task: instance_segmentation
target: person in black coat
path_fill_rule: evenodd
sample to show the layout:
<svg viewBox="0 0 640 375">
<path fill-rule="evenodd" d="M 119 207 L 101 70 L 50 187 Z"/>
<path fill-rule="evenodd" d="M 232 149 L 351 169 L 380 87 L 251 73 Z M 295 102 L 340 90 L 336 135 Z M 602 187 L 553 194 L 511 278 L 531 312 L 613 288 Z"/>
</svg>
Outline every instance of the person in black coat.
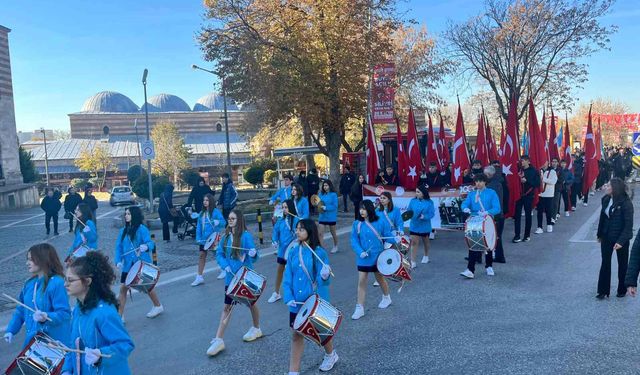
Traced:
<svg viewBox="0 0 640 375">
<path fill-rule="evenodd" d="M 98 207 L 98 203 L 96 198 L 92 195 L 93 188 L 93 184 L 88 184 L 85 188 L 85 194 L 83 199 L 83 203 L 86 203 L 92 211 L 94 224 L 98 225 L 97 224 L 97 218 L 96 211 Z"/>
<path fill-rule="evenodd" d="M 310 197 L 313 195 L 318 194 L 319 188 L 320 180 L 318 176 L 316 168 L 312 168 L 309 173 L 307 180 L 307 190 L 303 190 L 307 193 L 309 204 L 310 214 L 314 213 L 316 207 L 312 205 Z"/>
<path fill-rule="evenodd" d="M 194 204 L 194 212 L 199 213 L 201 212 L 203 205 L 203 200 L 206 194 L 212 194 L 215 198 L 215 193 L 205 182 L 204 177 L 199 177 L 196 186 L 193 187 L 189 195 L 188 200 L 186 204 L 187 207 L 192 207 Z"/>
<path fill-rule="evenodd" d="M 625 284 L 627 288 L 627 292 L 631 297 L 636 297 L 637 293 L 637 286 L 638 276 L 640 272 L 640 228 L 636 235 L 631 251 L 631 255 L 629 261 L 626 275 L 625 280 Z"/>
<path fill-rule="evenodd" d="M 626 293 L 625 279 L 629 258 L 629 245 L 632 237 L 633 217 L 633 205 L 627 193 L 624 181 L 618 178 L 614 178 L 604 186 L 605 195 L 602 199 L 602 205 L 597 233 L 597 238 L 601 245 L 602 262 L 599 274 L 597 293 L 596 298 L 603 299 L 609 296 L 611 280 L 611 258 L 614 251 L 617 255 L 618 267 L 618 278 L 617 297 L 624 297 Z"/>
<path fill-rule="evenodd" d="M 502 174 L 498 174 L 494 166 L 490 165 L 484 168 L 484 173 L 489 181 L 486 186 L 486 187 L 495 191 L 498 197 L 501 206 L 501 210 L 499 214 L 493 216 L 496 226 L 497 243 L 495 249 L 493 261 L 499 263 L 506 263 L 503 246 L 502 239 L 505 218 L 504 217 L 505 207 L 502 202 L 504 197 L 503 186 L 503 181 Z"/>
<path fill-rule="evenodd" d="M 341 196 L 342 194 L 344 208 L 344 212 L 348 212 L 348 198 L 351 192 L 351 188 L 355 182 L 356 178 L 355 174 L 351 172 L 350 167 L 345 165 L 344 171 L 340 180 L 339 189 Z"/>
<path fill-rule="evenodd" d="M 350 194 L 351 199 L 354 204 L 355 209 L 354 210 L 355 214 L 354 216 L 357 221 L 360 217 L 359 210 L 360 202 L 363 200 L 362 187 L 365 182 L 365 179 L 363 175 L 359 175 L 357 180 L 352 186 Z"/>
<path fill-rule="evenodd" d="M 82 202 L 82 198 L 80 194 L 76 190 L 73 186 L 72 186 L 67 189 L 68 194 L 65 198 L 64 203 L 64 207 L 65 215 L 69 212 L 68 218 L 69 216 L 69 232 L 73 232 L 74 217 L 73 214 L 77 206 Z"/>
<path fill-rule="evenodd" d="M 160 195 L 158 211 L 159 216 L 162 223 L 163 241 L 170 242 L 169 222 L 173 222 L 173 234 L 178 232 L 179 217 L 173 217 L 170 212 L 170 209 L 174 207 L 172 200 L 173 190 L 174 192 L 174 187 L 171 183 L 165 186 L 164 190 Z"/>
<path fill-rule="evenodd" d="M 53 219 L 54 229 L 54 235 L 58 235 L 58 213 L 62 206 L 60 200 L 54 194 L 54 190 L 51 188 L 46 188 L 45 191 L 46 194 L 42 201 L 40 206 L 44 210 L 45 214 L 45 225 L 48 236 L 50 233 L 50 225 L 51 219 Z"/>
<path fill-rule="evenodd" d="M 584 169 L 585 164 L 582 154 L 578 155 L 572 155 L 573 163 L 573 169 L 574 179 L 573 184 L 571 188 L 571 200 L 574 212 L 578 202 L 578 198 L 583 199 L 583 205 L 587 206 L 588 202 L 588 194 L 584 195 L 582 194 Z"/>
</svg>

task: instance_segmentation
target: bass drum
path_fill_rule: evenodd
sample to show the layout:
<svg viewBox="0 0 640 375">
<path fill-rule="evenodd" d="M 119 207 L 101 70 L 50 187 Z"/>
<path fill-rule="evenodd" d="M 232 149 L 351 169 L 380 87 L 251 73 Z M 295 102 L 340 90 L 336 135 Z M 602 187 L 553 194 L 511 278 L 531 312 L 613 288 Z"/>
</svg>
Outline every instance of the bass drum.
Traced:
<svg viewBox="0 0 640 375">
<path fill-rule="evenodd" d="M 497 234 L 495 222 L 491 216 L 487 215 L 488 216 L 473 216 L 468 218 L 465 223 L 465 241 L 469 249 L 473 251 L 494 251 L 497 244 Z"/>
</svg>

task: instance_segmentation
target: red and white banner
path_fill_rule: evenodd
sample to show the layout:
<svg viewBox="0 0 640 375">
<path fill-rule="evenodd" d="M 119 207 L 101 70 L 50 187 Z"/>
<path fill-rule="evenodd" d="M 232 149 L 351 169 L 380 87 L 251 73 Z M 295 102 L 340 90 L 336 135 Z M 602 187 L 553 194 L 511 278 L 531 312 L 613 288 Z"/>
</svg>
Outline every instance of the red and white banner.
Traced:
<svg viewBox="0 0 640 375">
<path fill-rule="evenodd" d="M 390 63 L 375 66 L 373 73 L 372 98 L 372 116 L 374 124 L 386 124 L 393 123 L 395 116 L 394 111 L 395 89 L 395 77 L 396 71 L 395 64 Z"/>
<path fill-rule="evenodd" d="M 640 124 L 640 113 L 630 114 L 600 114 L 596 113 L 592 114 L 592 118 L 609 125 L 614 125 L 620 127 L 625 126 L 631 129 L 635 130 Z"/>
</svg>

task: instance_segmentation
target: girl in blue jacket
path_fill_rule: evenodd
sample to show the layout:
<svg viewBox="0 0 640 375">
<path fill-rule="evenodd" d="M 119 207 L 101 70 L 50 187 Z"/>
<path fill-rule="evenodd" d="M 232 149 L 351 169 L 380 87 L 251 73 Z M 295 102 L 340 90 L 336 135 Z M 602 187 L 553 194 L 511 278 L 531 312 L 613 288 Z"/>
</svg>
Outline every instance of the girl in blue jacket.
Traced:
<svg viewBox="0 0 640 375">
<path fill-rule="evenodd" d="M 204 283 L 203 275 L 206 262 L 207 252 L 215 249 L 205 249 L 204 246 L 207 240 L 212 233 L 225 231 L 226 222 L 222 213 L 215 206 L 214 196 L 211 194 L 206 194 L 203 200 L 203 208 L 198 217 L 196 229 L 196 242 L 199 246 L 199 256 L 197 273 L 195 279 L 190 286 L 197 286 Z M 223 268 L 217 278 L 222 279 L 227 276 Z"/>
<path fill-rule="evenodd" d="M 304 192 L 303 187 L 299 184 L 294 184 L 291 191 L 292 197 L 296 205 L 297 210 L 299 219 L 308 219 L 310 215 L 309 208 L 309 203 L 306 197 L 304 197 Z"/>
<path fill-rule="evenodd" d="M 124 217 L 125 221 L 125 227 L 120 230 L 115 249 L 115 262 L 117 267 L 121 272 L 120 282 L 121 284 L 118 298 L 119 304 L 118 312 L 123 318 L 128 288 L 125 284 L 130 268 L 139 260 L 149 263 L 153 262 L 149 253 L 155 249 L 155 245 L 151 238 L 150 233 L 147 227 L 143 225 L 144 217 L 140 208 L 136 206 L 132 206 L 125 209 Z M 147 315 L 148 318 L 154 318 L 164 311 L 154 287 L 148 294 L 148 295 L 154 305 Z"/>
<path fill-rule="evenodd" d="M 89 206 L 85 203 L 79 203 L 75 210 L 75 217 L 78 219 L 74 230 L 74 241 L 68 251 L 68 257 L 72 254 L 75 249 L 82 245 L 84 245 L 93 250 L 98 251 L 98 238 L 97 229 L 93 218 L 93 214 Z"/>
<path fill-rule="evenodd" d="M 216 259 L 219 267 L 226 271 L 224 305 L 216 335 L 207 351 L 208 356 L 214 356 L 225 349 L 223 338 L 230 316 L 234 302 L 226 293 L 229 285 L 235 274 L 244 266 L 253 270 L 253 262 L 259 257 L 252 236 L 247 230 L 244 217 L 241 211 L 233 209 L 228 217 L 228 226 L 218 246 L 216 254 Z M 249 342 L 253 341 L 263 336 L 260 327 L 258 306 L 255 304 L 250 307 L 253 325 L 243 337 L 244 341 Z"/>
<path fill-rule="evenodd" d="M 276 273 L 275 290 L 268 300 L 268 303 L 273 303 L 281 299 L 280 290 L 286 263 L 286 250 L 295 238 L 295 230 L 298 220 L 294 215 L 297 215 L 295 203 L 290 198 L 282 203 L 284 214 L 283 219 L 278 221 L 273 229 L 272 238 L 272 244 L 277 250 L 277 256 L 276 260 L 278 264 Z"/>
<path fill-rule="evenodd" d="M 9 344 L 24 324 L 26 332 L 23 349 L 38 332 L 42 332 L 66 345 L 70 345 L 69 336 L 71 328 L 71 313 L 67 293 L 64 287 L 63 274 L 63 268 L 54 247 L 46 242 L 32 246 L 27 253 L 27 268 L 32 276 L 26 282 L 18 298 L 20 302 L 35 310 L 35 314 L 21 306 L 17 307 L 4 335 L 5 339 Z"/>
<path fill-rule="evenodd" d="M 360 319 L 364 314 L 364 306 L 366 294 L 367 280 L 369 273 L 374 273 L 375 278 L 381 286 L 383 293 L 382 299 L 378 306 L 382 309 L 386 308 L 392 303 L 389 292 L 389 287 L 384 277 L 378 272 L 377 265 L 377 261 L 378 255 L 384 250 L 384 242 L 395 243 L 400 241 L 400 237 L 392 235 L 391 228 L 386 220 L 380 219 L 375 210 L 374 204 L 369 200 L 363 200 L 360 204 L 359 210 L 360 216 L 360 220 L 354 221 L 351 233 L 351 242 L 352 248 L 357 257 L 357 268 L 359 272 L 357 302 L 355 310 L 352 316 L 354 320 Z"/>
<path fill-rule="evenodd" d="M 117 311 L 117 300 L 111 288 L 116 276 L 107 258 L 99 252 L 89 252 L 88 254 L 75 260 L 66 271 L 65 286 L 69 295 L 77 298 L 77 304 L 73 311 L 71 337 L 72 348 L 83 350 L 82 354 L 69 352 L 66 356 L 62 371 L 63 375 L 93 374 L 110 375 L 127 375 L 131 374 L 128 364 L 128 357 L 134 348 L 134 344 L 124 326 Z"/>
<path fill-rule="evenodd" d="M 424 255 L 421 262 L 424 264 L 429 263 L 429 235 L 432 231 L 431 220 L 434 216 L 435 212 L 433 202 L 430 198 L 427 186 L 421 185 L 416 190 L 416 197 L 411 200 L 407 210 L 413 211 L 413 216 L 410 221 L 411 251 L 411 268 L 417 267 L 416 260 L 417 247 L 421 241 L 424 248 Z"/>
<path fill-rule="evenodd" d="M 404 234 L 404 222 L 399 208 L 395 207 L 394 206 L 391 193 L 386 191 L 381 194 L 379 198 L 380 204 L 378 208 L 377 212 L 383 219 L 387 221 L 390 226 L 392 231 L 396 232 L 401 235 Z"/>
<path fill-rule="evenodd" d="M 304 219 L 297 224 L 296 235 L 299 243 L 288 252 L 283 291 L 286 304 L 289 308 L 289 325 L 292 329 L 297 314 L 302 304 L 313 294 L 317 294 L 323 299 L 329 302 L 329 279 L 331 270 L 327 253 L 320 245 L 318 230 L 314 222 L 308 219 Z M 293 329 L 289 371 L 289 375 L 296 375 L 300 373 L 301 360 L 304 349 L 304 337 Z M 320 367 L 320 371 L 330 371 L 339 359 L 337 354 L 333 349 L 333 342 L 329 341 L 324 345 L 325 353 L 324 359 Z M 320 263 L 312 253 L 309 247 L 314 251 L 324 264 Z"/>
<path fill-rule="evenodd" d="M 336 226 L 338 206 L 338 197 L 331 181 L 329 180 L 324 180 L 321 184 L 321 191 L 319 196 L 321 200 L 321 204 L 325 209 L 319 214 L 319 224 L 320 236 L 323 236 L 327 227 L 328 227 L 332 236 L 334 246 L 332 247 L 331 252 L 333 254 L 338 252 L 338 237 L 336 233 Z"/>
</svg>

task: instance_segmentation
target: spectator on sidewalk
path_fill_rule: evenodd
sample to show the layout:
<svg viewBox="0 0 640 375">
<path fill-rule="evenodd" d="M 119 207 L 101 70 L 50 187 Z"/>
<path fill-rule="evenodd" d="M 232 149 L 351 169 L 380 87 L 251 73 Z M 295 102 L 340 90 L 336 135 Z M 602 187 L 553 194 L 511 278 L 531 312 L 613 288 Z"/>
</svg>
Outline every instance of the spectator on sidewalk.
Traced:
<svg viewBox="0 0 640 375">
<path fill-rule="evenodd" d="M 552 208 L 553 200 L 555 192 L 555 186 L 558 179 L 555 169 L 549 166 L 546 160 L 541 171 L 542 186 L 537 207 L 537 228 L 535 232 L 537 234 L 543 234 L 543 212 L 546 217 L 546 231 L 551 234 L 555 220 L 556 210 Z"/>
<path fill-rule="evenodd" d="M 355 174 L 352 173 L 350 168 L 348 165 L 343 167 L 343 173 L 341 177 L 339 187 L 339 191 L 342 196 L 344 209 L 344 212 L 348 212 L 348 198 L 351 192 L 351 188 L 355 182 L 356 178 Z"/>
<path fill-rule="evenodd" d="M 365 183 L 365 179 L 363 175 L 359 175 L 357 180 L 352 186 L 350 193 L 350 197 L 354 205 L 355 220 L 358 220 L 360 217 L 359 211 L 360 203 L 363 199 L 362 190 L 363 184 Z"/>
<path fill-rule="evenodd" d="M 83 199 L 83 203 L 86 203 L 89 207 L 92 213 L 94 223 L 97 225 L 97 217 L 96 212 L 98 208 L 98 203 L 96 198 L 92 194 L 93 190 L 93 186 L 90 182 L 85 188 L 85 194 Z"/>
<path fill-rule="evenodd" d="M 186 205 L 188 207 L 196 206 L 194 208 L 196 213 L 200 213 L 202 209 L 204 196 L 207 194 L 215 195 L 214 191 L 205 182 L 204 177 L 199 177 L 196 185 L 192 189 L 190 193 Z"/>
<path fill-rule="evenodd" d="M 223 216 L 226 222 L 228 218 L 230 212 L 234 209 L 237 203 L 238 194 L 236 190 L 228 173 L 224 172 L 221 176 L 222 180 L 222 188 L 219 199 L 218 204 L 222 209 Z"/>
<path fill-rule="evenodd" d="M 173 228 L 172 230 L 174 234 L 178 233 L 179 216 L 174 217 L 171 213 L 171 208 L 174 208 L 172 198 L 174 187 L 171 183 L 165 186 L 163 193 L 162 192 L 160 196 L 159 205 L 158 211 L 162 225 L 163 240 L 166 242 L 170 242 L 169 222 L 173 222 Z"/>
<path fill-rule="evenodd" d="M 45 214 L 45 222 L 46 232 L 48 236 L 50 233 L 50 225 L 51 219 L 53 219 L 54 231 L 54 235 L 58 235 L 58 215 L 60 208 L 61 210 L 62 205 L 58 197 L 55 196 L 53 188 L 46 188 L 45 191 L 46 194 L 42 201 L 40 206 L 44 210 Z"/>
<path fill-rule="evenodd" d="M 76 191 L 75 187 L 71 186 L 68 189 L 68 194 L 65 198 L 64 203 L 65 217 L 67 217 L 69 221 L 69 232 L 73 231 L 74 218 L 73 214 L 77 206 L 82 202 L 82 198 L 80 194 Z"/>
</svg>

